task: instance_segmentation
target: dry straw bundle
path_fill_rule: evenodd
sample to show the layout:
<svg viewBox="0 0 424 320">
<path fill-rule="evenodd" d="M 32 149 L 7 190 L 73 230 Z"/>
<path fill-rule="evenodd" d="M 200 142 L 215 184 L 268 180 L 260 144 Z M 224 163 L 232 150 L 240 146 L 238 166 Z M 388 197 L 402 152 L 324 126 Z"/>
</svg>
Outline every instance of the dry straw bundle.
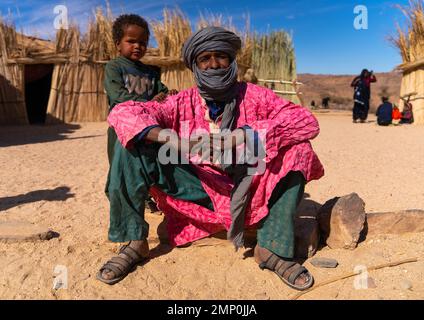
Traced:
<svg viewBox="0 0 424 320">
<path fill-rule="evenodd" d="M 107 10 L 105 16 L 101 8 L 97 8 L 94 14 L 95 20 L 89 22 L 88 33 L 83 37 L 84 48 L 83 53 L 91 57 L 92 60 L 97 61 L 109 61 L 117 56 L 117 49 L 113 39 L 112 33 L 113 17 L 110 7 L 108 5 Z"/>
<path fill-rule="evenodd" d="M 408 22 L 408 29 L 404 32 L 398 24 L 397 26 L 398 36 L 391 39 L 399 49 L 404 63 L 415 62 L 424 59 L 424 3 L 420 0 L 411 0 L 409 7 L 397 6 L 404 14 L 407 18 Z"/>
<path fill-rule="evenodd" d="M 284 80 L 291 81 L 296 79 L 296 64 L 294 48 L 291 36 L 286 31 L 280 30 L 282 31 L 276 31 L 269 34 L 258 36 L 255 37 L 255 43 L 252 60 L 252 65 L 258 78 L 268 80 Z M 293 91 L 293 86 L 286 84 L 274 84 L 271 88 L 281 91 Z M 288 99 L 298 102 L 294 96 L 287 96 Z"/>
<path fill-rule="evenodd" d="M 239 30 L 233 25 L 232 17 L 224 18 L 222 14 L 216 14 L 208 13 L 202 14 L 201 12 L 199 19 L 197 23 L 197 30 L 209 26 L 220 26 L 225 28 L 235 33 L 241 38 L 242 42 L 242 48 L 238 53 L 236 58 L 239 70 L 239 79 L 242 80 L 246 72 L 252 65 L 252 59 L 254 44 L 255 39 L 253 34 L 250 30 L 250 17 L 246 14 L 245 21 L 245 25 L 244 30 Z"/>
<path fill-rule="evenodd" d="M 161 80 L 171 89 L 181 90 L 191 87 L 194 83 L 191 71 L 185 68 L 181 58 L 181 50 L 184 43 L 190 36 L 192 33 L 190 22 L 188 18 L 178 9 L 172 11 L 168 9 L 164 9 L 163 14 L 163 21 L 153 21 L 151 24 L 155 38 L 157 42 L 160 55 L 160 59 L 155 58 L 156 65 L 161 67 Z M 147 57 L 141 60 L 148 64 L 153 64 L 152 58 Z"/>
<path fill-rule="evenodd" d="M 284 31 L 277 31 L 269 34 L 260 36 L 255 39 L 255 50 L 253 50 L 253 65 L 259 77 L 268 79 L 281 80 L 279 79 L 291 80 L 295 75 L 295 59 L 294 50 L 291 37 Z"/>
</svg>

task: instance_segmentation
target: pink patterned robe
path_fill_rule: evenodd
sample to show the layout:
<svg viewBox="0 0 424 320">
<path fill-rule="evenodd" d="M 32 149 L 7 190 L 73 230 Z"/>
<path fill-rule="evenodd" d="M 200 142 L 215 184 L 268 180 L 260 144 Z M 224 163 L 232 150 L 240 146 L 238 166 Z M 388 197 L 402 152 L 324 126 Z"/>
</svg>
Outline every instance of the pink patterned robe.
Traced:
<svg viewBox="0 0 424 320">
<path fill-rule="evenodd" d="M 300 171 L 308 182 L 321 178 L 324 174 L 324 170 L 309 141 L 319 135 L 319 126 L 316 118 L 306 109 L 283 99 L 274 94 L 271 90 L 248 83 L 239 83 L 239 97 L 237 101 L 239 112 L 237 127 L 247 125 L 257 131 L 266 129 L 266 169 L 264 174 L 255 176 L 251 185 L 252 199 L 246 210 L 246 227 L 253 226 L 270 213 L 267 204 L 277 183 L 290 171 Z M 212 166 L 203 164 L 193 166 L 213 204 L 216 212 L 190 202 L 179 200 L 167 195 L 156 187 L 151 187 L 151 193 L 161 210 L 167 215 L 169 239 L 172 245 L 182 245 L 208 236 L 223 230 L 228 230 L 231 224 L 230 205 L 230 195 L 233 185 L 231 179 Z M 119 140 L 124 147 L 128 148 L 132 147 L 132 139 L 148 126 L 159 124 L 163 128 L 174 129 L 180 136 L 186 138 L 196 130 L 202 129 L 211 132 L 215 124 L 210 121 L 206 104 L 195 87 L 181 92 L 177 95 L 168 97 L 166 101 L 161 103 L 151 101 L 146 103 L 130 101 L 116 105 L 108 117 L 109 124 L 116 132 Z"/>
</svg>

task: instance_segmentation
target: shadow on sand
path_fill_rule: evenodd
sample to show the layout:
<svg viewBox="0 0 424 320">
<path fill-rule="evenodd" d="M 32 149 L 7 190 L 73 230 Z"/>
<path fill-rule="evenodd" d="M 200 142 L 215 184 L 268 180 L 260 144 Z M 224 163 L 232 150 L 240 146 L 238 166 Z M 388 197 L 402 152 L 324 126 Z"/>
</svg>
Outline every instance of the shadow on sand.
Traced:
<svg viewBox="0 0 424 320">
<path fill-rule="evenodd" d="M 78 138 L 69 138 L 68 135 L 73 133 L 77 130 L 81 128 L 81 126 L 77 124 L 57 124 L 55 125 L 42 125 L 20 126 L 0 126 L 0 147 L 5 147 L 23 145 L 28 144 L 49 142 L 67 139 L 80 139 Z M 84 139 L 89 137 L 80 137 Z"/>
<path fill-rule="evenodd" d="M 74 194 L 70 193 L 69 194 L 70 188 L 66 186 L 62 186 L 54 189 L 50 189 L 33 191 L 23 194 L 15 196 L 7 197 L 0 198 L 0 211 L 7 210 L 16 206 L 28 203 L 36 202 L 41 201 L 65 201 L 66 199 L 74 197 Z"/>
</svg>

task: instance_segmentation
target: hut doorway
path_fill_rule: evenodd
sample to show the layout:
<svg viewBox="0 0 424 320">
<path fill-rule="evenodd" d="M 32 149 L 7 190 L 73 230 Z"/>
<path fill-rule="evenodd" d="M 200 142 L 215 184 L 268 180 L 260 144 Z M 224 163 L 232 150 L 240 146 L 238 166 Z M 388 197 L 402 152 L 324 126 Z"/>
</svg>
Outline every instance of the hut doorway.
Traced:
<svg viewBox="0 0 424 320">
<path fill-rule="evenodd" d="M 54 65 L 52 64 L 36 64 L 32 65 L 25 65 L 25 101 L 29 124 L 44 124 L 46 119 L 46 115 L 50 92 Z"/>
</svg>

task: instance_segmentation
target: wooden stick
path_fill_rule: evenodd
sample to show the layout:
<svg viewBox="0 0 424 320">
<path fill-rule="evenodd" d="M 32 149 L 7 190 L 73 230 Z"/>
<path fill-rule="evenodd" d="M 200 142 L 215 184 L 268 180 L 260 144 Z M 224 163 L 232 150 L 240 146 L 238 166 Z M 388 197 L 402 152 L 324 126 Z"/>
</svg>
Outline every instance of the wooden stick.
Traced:
<svg viewBox="0 0 424 320">
<path fill-rule="evenodd" d="M 274 93 L 287 95 L 297 95 L 298 93 L 294 91 L 284 91 L 278 90 L 274 90 L 273 89 Z"/>
<path fill-rule="evenodd" d="M 291 298 L 291 300 L 296 300 L 302 296 L 318 288 L 338 281 L 341 280 L 355 276 L 361 273 L 361 271 L 357 271 L 359 272 L 355 272 L 347 273 L 343 275 L 323 282 L 317 285 L 308 290 L 298 293 Z M 372 271 L 385 268 L 388 267 L 393 267 L 404 264 L 417 262 L 421 259 L 417 258 L 411 258 L 405 260 L 394 262 L 384 264 L 375 266 L 373 266 L 367 269 L 367 271 Z"/>
<path fill-rule="evenodd" d="M 270 80 L 262 79 L 258 79 L 259 82 L 272 83 L 289 84 L 293 84 L 293 81 L 281 80 Z M 300 82 L 296 82 L 297 85 L 302 85 L 304 84 Z"/>
</svg>

